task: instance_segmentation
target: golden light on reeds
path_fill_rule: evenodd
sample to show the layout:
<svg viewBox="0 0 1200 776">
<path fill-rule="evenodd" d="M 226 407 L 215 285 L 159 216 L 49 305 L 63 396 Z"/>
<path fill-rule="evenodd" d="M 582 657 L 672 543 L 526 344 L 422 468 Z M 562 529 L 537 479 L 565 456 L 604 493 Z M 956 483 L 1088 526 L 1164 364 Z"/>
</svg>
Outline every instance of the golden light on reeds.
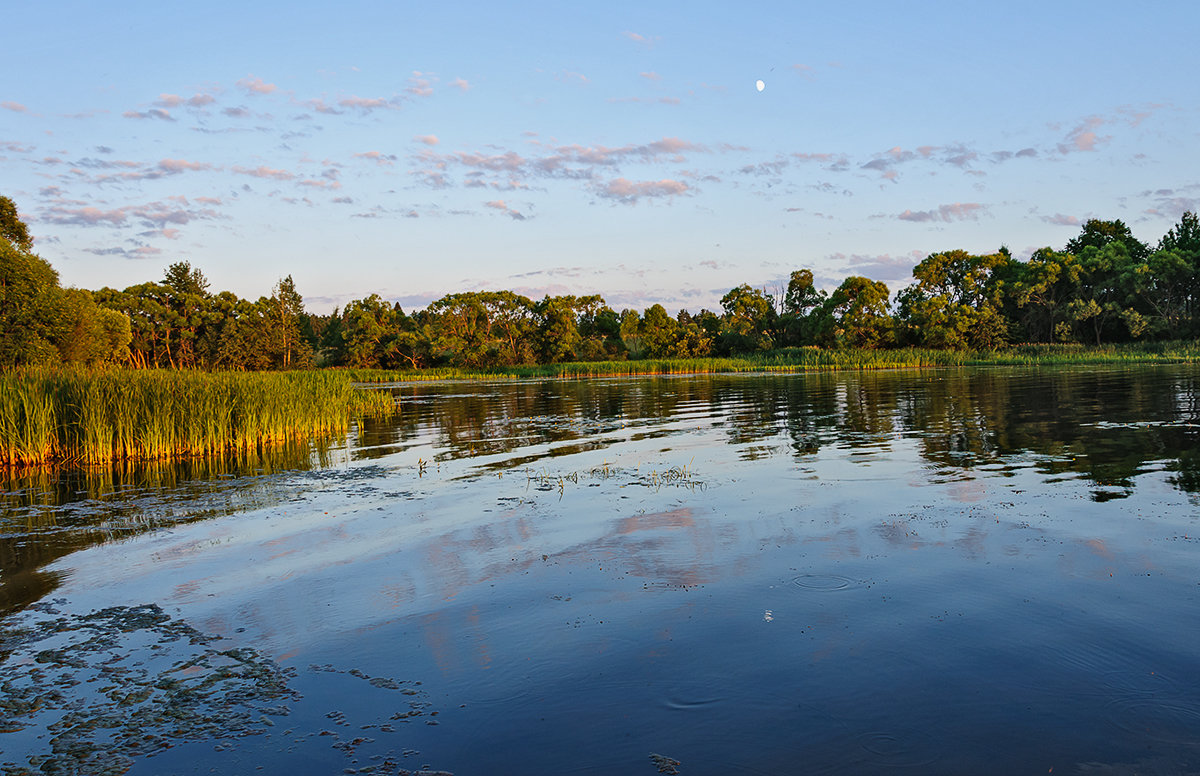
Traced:
<svg viewBox="0 0 1200 776">
<path fill-rule="evenodd" d="M 186 371 L 128 370 L 105 371 L 26 369 L 0 374 L 0 466 L 20 466 L 52 463 L 93 465 L 121 461 L 137 461 L 185 458 L 248 449 L 346 431 L 353 415 L 391 410 L 393 397 L 384 392 L 355 390 L 346 374 L 332 372 L 211 373 Z"/>
</svg>

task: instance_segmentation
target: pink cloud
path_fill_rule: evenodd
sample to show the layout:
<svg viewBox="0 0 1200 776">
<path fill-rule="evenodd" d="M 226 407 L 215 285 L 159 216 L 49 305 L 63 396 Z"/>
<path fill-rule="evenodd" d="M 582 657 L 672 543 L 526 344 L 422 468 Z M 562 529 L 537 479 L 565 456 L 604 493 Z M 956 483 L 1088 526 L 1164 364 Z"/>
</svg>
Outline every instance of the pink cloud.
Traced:
<svg viewBox="0 0 1200 776">
<path fill-rule="evenodd" d="M 269 168 L 265 166 L 260 166 L 256 168 L 252 169 L 239 166 L 235 166 L 231 169 L 236 173 L 261 178 L 279 180 L 293 180 L 296 176 L 292 173 L 285 170 Z"/>
<path fill-rule="evenodd" d="M 685 182 L 667 179 L 656 181 L 646 181 L 638 182 L 630 181 L 624 178 L 618 178 L 596 188 L 597 194 L 602 197 L 615 200 L 625 204 L 635 204 L 640 198 L 657 198 L 678 196 L 687 193 L 690 189 Z"/>
<path fill-rule="evenodd" d="M 651 71 L 647 72 L 643 72 L 639 73 L 640 77 L 648 80 L 655 81 L 660 81 L 662 77 L 658 73 Z"/>
<path fill-rule="evenodd" d="M 28 112 L 27 107 L 20 103 L 12 101 L 0 102 L 0 107 L 8 110 L 20 113 Z"/>
<path fill-rule="evenodd" d="M 502 200 L 496 200 L 483 203 L 487 207 L 501 211 L 508 215 L 515 220 L 526 220 L 526 216 L 522 214 L 518 211 L 510 207 Z"/>
<path fill-rule="evenodd" d="M 77 207 L 53 206 L 40 211 L 41 220 L 51 223 L 82 226 L 95 226 L 99 225 L 124 226 L 130 218 L 139 220 L 142 224 L 163 229 L 169 224 L 184 225 L 195 219 L 215 219 L 221 216 L 210 208 L 194 208 L 186 197 L 176 196 L 163 201 L 106 210 L 90 206 Z"/>
<path fill-rule="evenodd" d="M 381 108 L 393 108 L 398 107 L 398 103 L 382 98 L 366 98 L 354 96 L 338 99 L 338 105 L 345 108 L 351 108 L 366 112 Z"/>
<path fill-rule="evenodd" d="M 1042 219 L 1045 222 L 1058 225 L 1069 226 L 1079 226 L 1083 223 L 1078 217 L 1061 214 L 1056 214 L 1053 216 L 1043 216 Z"/>
<path fill-rule="evenodd" d="M 159 108 L 151 108 L 144 112 L 127 111 L 122 114 L 124 118 L 139 119 L 158 119 L 168 121 L 176 121 L 167 110 Z"/>
<path fill-rule="evenodd" d="M 1111 135 L 1099 136 L 1095 130 L 1106 122 L 1102 117 L 1092 116 L 1085 119 L 1068 133 L 1063 143 L 1058 144 L 1057 149 L 1062 155 L 1077 151 L 1088 152 L 1097 150 L 1097 146 L 1106 142 L 1111 139 Z"/>
<path fill-rule="evenodd" d="M 190 98 L 184 98 L 179 95 L 165 93 L 160 95 L 159 100 L 154 104 L 167 108 L 172 108 L 180 106 L 195 107 L 201 107 L 214 103 L 215 99 L 211 94 L 198 93 Z"/>
<path fill-rule="evenodd" d="M 648 47 L 653 47 L 654 43 L 660 39 L 659 37 L 650 37 L 631 31 L 622 31 L 622 36 L 635 43 Z"/>
<path fill-rule="evenodd" d="M 438 145 L 440 141 L 436 135 L 428 134 L 430 135 L 423 135 L 415 136 L 413 140 L 430 146 L 434 146 Z"/>
<path fill-rule="evenodd" d="M 278 87 L 274 84 L 265 82 L 260 78 L 253 76 L 248 76 L 237 81 L 236 84 L 248 93 L 264 95 L 274 92 Z"/>
<path fill-rule="evenodd" d="M 468 91 L 472 87 L 464 78 L 455 78 L 450 84 L 450 86 L 458 89 L 464 92 Z"/>
<path fill-rule="evenodd" d="M 854 254 L 848 255 L 840 253 L 831 254 L 828 259 L 847 262 L 841 271 L 884 281 L 903 281 L 912 277 L 912 269 L 925 255 L 915 250 L 908 254 L 894 257 L 889 254 L 876 255 Z"/>
<path fill-rule="evenodd" d="M 185 171 L 196 171 L 212 169 L 210 164 L 198 162 L 192 162 L 180 159 L 163 159 L 157 165 L 159 169 L 171 173 L 179 173 Z"/>
<path fill-rule="evenodd" d="M 341 183 L 335 180 L 323 179 L 306 179 L 298 181 L 298 185 L 308 187 L 322 189 L 337 190 L 341 188 Z"/>
<path fill-rule="evenodd" d="M 918 211 L 907 210 L 897 216 L 898 219 L 913 222 L 923 222 L 938 221 L 947 222 L 961 220 L 976 220 L 979 214 L 986 211 L 986 206 L 978 203 L 953 203 L 940 205 L 936 210 Z"/>
<path fill-rule="evenodd" d="M 331 115 L 340 115 L 341 112 L 334 107 L 329 105 L 322 98 L 315 98 L 307 101 L 304 104 L 310 107 L 314 110 L 319 113 Z"/>
<path fill-rule="evenodd" d="M 352 154 L 356 158 L 360 158 L 372 161 L 382 166 L 392 166 L 397 159 L 396 155 L 390 155 L 377 151 L 369 151 L 367 152 Z"/>
<path fill-rule="evenodd" d="M 408 80 L 409 85 L 405 88 L 405 92 L 414 96 L 423 97 L 429 96 L 433 94 L 431 75 L 420 71 L 413 71 L 412 75 Z"/>
</svg>

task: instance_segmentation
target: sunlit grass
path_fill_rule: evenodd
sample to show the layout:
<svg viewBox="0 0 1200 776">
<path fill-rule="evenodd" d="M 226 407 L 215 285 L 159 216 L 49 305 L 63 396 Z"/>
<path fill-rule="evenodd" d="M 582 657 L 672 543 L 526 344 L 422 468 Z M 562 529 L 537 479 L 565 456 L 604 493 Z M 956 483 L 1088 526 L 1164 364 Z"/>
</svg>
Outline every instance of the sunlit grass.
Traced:
<svg viewBox="0 0 1200 776">
<path fill-rule="evenodd" d="M 212 373 L 156 370 L 110 370 L 106 371 L 26 369 L 0 374 L 0 465 L 18 466 L 54 463 L 94 465 L 116 461 L 141 461 L 184 458 L 244 450 L 347 431 L 352 416 L 390 411 L 394 400 L 386 393 L 354 389 L 347 374 L 329 371 Z"/>
</svg>

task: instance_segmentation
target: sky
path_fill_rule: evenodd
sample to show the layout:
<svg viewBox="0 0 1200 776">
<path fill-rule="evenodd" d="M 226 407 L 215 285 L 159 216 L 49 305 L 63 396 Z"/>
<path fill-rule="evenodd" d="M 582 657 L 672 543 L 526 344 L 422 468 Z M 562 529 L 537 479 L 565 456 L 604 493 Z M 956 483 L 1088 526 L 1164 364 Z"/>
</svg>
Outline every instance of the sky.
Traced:
<svg viewBox="0 0 1200 776">
<path fill-rule="evenodd" d="M 35 251 L 58 270 L 63 285 L 94 289 L 161 280 L 168 265 L 187 260 L 220 289 L 255 300 L 291 274 L 310 311 L 323 313 L 374 293 L 411 311 L 452 292 L 507 289 L 529 296 L 601 294 L 612 308 L 720 309 L 720 297 L 741 283 L 777 292 L 795 269 L 809 268 L 827 290 L 854 274 L 902 288 L 925 255 L 953 249 L 992 253 L 1003 244 L 1021 259 L 1043 245 L 1061 249 L 1088 218 L 1121 219 L 1152 245 L 1188 211 L 1200 209 L 1200 4 L 1176 2 L 963 2 L 415 3 L 45 2 L 8 4 L 0 69 L 0 193 L 13 199 L 35 238 Z"/>
</svg>

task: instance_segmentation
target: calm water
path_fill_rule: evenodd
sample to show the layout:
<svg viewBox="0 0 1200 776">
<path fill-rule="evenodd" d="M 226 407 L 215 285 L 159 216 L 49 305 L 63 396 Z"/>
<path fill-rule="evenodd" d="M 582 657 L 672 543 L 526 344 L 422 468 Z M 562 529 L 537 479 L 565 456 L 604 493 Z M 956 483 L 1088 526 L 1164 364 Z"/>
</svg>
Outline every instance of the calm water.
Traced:
<svg viewBox="0 0 1200 776">
<path fill-rule="evenodd" d="M 0 772 L 179 773 L 730 774 L 1185 774 L 1200 766 L 1200 369 L 983 370 L 435 384 L 399 387 L 400 417 L 368 423 L 342 443 L 273 452 L 271 458 L 8 482 L 0 507 Z"/>
</svg>

